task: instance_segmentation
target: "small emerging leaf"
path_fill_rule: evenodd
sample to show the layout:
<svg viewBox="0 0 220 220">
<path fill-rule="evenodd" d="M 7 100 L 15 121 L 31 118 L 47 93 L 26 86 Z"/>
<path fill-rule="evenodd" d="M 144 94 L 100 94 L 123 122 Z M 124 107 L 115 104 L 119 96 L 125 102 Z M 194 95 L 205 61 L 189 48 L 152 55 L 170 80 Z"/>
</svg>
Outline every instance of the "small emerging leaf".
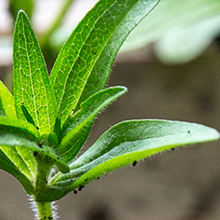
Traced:
<svg viewBox="0 0 220 220">
<path fill-rule="evenodd" d="M 21 106 L 21 108 L 23 113 L 27 121 L 28 122 L 32 124 L 36 127 L 36 126 L 33 119 L 24 105 L 23 103 Z"/>
<path fill-rule="evenodd" d="M 0 95 L 0 116 L 7 116 L 5 112 L 4 108 L 1 97 Z"/>
</svg>

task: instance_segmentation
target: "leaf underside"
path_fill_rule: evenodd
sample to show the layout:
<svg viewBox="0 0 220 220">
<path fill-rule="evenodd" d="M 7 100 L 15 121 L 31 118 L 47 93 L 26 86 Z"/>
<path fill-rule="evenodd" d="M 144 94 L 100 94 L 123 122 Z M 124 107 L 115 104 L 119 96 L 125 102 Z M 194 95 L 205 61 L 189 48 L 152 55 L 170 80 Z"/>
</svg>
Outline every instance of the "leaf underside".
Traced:
<svg viewBox="0 0 220 220">
<path fill-rule="evenodd" d="M 219 134 L 216 130 L 199 124 L 183 122 L 160 120 L 136 120 L 132 121 L 125 121 L 114 126 L 103 134 L 92 147 L 91 147 L 82 155 L 70 164 L 70 173 L 64 174 L 58 173 L 51 181 L 48 188 L 40 194 L 39 194 L 37 199 L 40 201 L 44 201 L 55 200 L 60 198 L 70 191 L 87 183 L 105 173 L 149 156 L 179 146 L 180 146 L 219 139 Z M 55 191 L 51 197 L 44 197 L 47 193 L 51 191 Z"/>
</svg>

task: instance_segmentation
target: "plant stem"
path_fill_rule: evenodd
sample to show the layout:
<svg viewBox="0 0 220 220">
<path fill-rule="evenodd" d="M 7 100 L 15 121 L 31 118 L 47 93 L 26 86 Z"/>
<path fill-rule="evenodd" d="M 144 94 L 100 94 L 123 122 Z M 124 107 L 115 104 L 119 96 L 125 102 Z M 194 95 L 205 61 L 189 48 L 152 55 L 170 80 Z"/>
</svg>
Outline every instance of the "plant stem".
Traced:
<svg viewBox="0 0 220 220">
<path fill-rule="evenodd" d="M 37 202 L 36 199 L 36 195 L 47 186 L 48 175 L 50 174 L 52 163 L 48 162 L 46 157 L 44 157 L 40 154 L 39 154 L 36 156 L 37 160 L 37 175 L 35 189 L 36 194 L 32 197 L 34 201 L 34 206 L 36 209 L 37 213 L 35 213 L 38 220 L 55 220 L 55 218 L 52 207 L 53 203 L 47 202 Z"/>
<path fill-rule="evenodd" d="M 38 216 L 39 220 L 54 220 L 54 218 L 52 210 L 52 204 L 48 202 L 34 202 L 36 203 L 37 213 L 38 211 Z"/>
</svg>

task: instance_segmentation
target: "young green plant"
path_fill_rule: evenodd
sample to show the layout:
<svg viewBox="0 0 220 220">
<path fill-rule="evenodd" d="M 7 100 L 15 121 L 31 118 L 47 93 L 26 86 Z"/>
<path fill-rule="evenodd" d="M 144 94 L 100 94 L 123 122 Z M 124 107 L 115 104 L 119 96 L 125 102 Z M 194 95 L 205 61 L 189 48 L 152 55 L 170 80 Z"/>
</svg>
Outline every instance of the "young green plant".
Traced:
<svg viewBox="0 0 220 220">
<path fill-rule="evenodd" d="M 82 147 L 88 136 L 97 114 L 115 100 L 126 92 L 126 88 L 121 86 L 105 88 L 112 64 L 120 47 L 127 36 L 143 17 L 149 13 L 157 4 L 159 0 L 100 0 L 78 25 L 62 48 L 49 77 L 44 60 L 37 41 L 28 19 L 24 11 L 18 12 L 14 33 L 13 60 L 14 88 L 14 98 L 1 81 L 0 86 L 0 168 L 15 176 L 23 186 L 26 191 L 33 199 L 36 204 L 39 219 L 55 219 L 51 209 L 51 202 L 59 199 L 77 188 L 81 189 L 84 185 L 103 174 L 157 153 L 182 145 L 191 144 L 219 139 L 219 133 L 214 129 L 194 123 L 160 120 L 138 120 L 124 121 L 112 127 L 107 131 L 84 153 L 76 159 L 76 156 Z"/>
</svg>

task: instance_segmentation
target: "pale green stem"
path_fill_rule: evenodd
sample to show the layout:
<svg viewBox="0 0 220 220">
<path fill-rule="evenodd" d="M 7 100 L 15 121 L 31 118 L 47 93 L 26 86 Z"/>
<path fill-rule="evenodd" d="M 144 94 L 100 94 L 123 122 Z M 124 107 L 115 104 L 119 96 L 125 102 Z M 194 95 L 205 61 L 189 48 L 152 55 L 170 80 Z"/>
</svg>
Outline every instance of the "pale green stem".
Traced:
<svg viewBox="0 0 220 220">
<path fill-rule="evenodd" d="M 55 220 L 55 217 L 53 215 L 52 208 L 52 204 L 48 202 L 34 202 L 36 203 L 37 213 L 38 211 L 38 216 L 39 220 Z"/>
<path fill-rule="evenodd" d="M 41 155 L 37 155 L 37 175 L 35 189 L 36 195 L 39 193 L 47 186 L 48 176 L 50 173 L 52 163 L 49 163 L 46 158 Z M 36 213 L 39 220 L 54 220 L 55 218 L 55 216 L 53 216 L 52 205 L 52 203 L 48 202 L 37 202 L 35 196 L 33 196 L 34 203 L 36 204 L 37 213 Z"/>
<path fill-rule="evenodd" d="M 61 9 L 59 13 L 56 17 L 53 23 L 52 24 L 44 34 L 42 37 L 41 41 L 41 45 L 44 45 L 48 43 L 50 37 L 54 32 L 60 25 L 61 24 L 64 17 L 66 13 L 70 7 L 75 1 L 76 0 L 66 0 Z"/>
</svg>

